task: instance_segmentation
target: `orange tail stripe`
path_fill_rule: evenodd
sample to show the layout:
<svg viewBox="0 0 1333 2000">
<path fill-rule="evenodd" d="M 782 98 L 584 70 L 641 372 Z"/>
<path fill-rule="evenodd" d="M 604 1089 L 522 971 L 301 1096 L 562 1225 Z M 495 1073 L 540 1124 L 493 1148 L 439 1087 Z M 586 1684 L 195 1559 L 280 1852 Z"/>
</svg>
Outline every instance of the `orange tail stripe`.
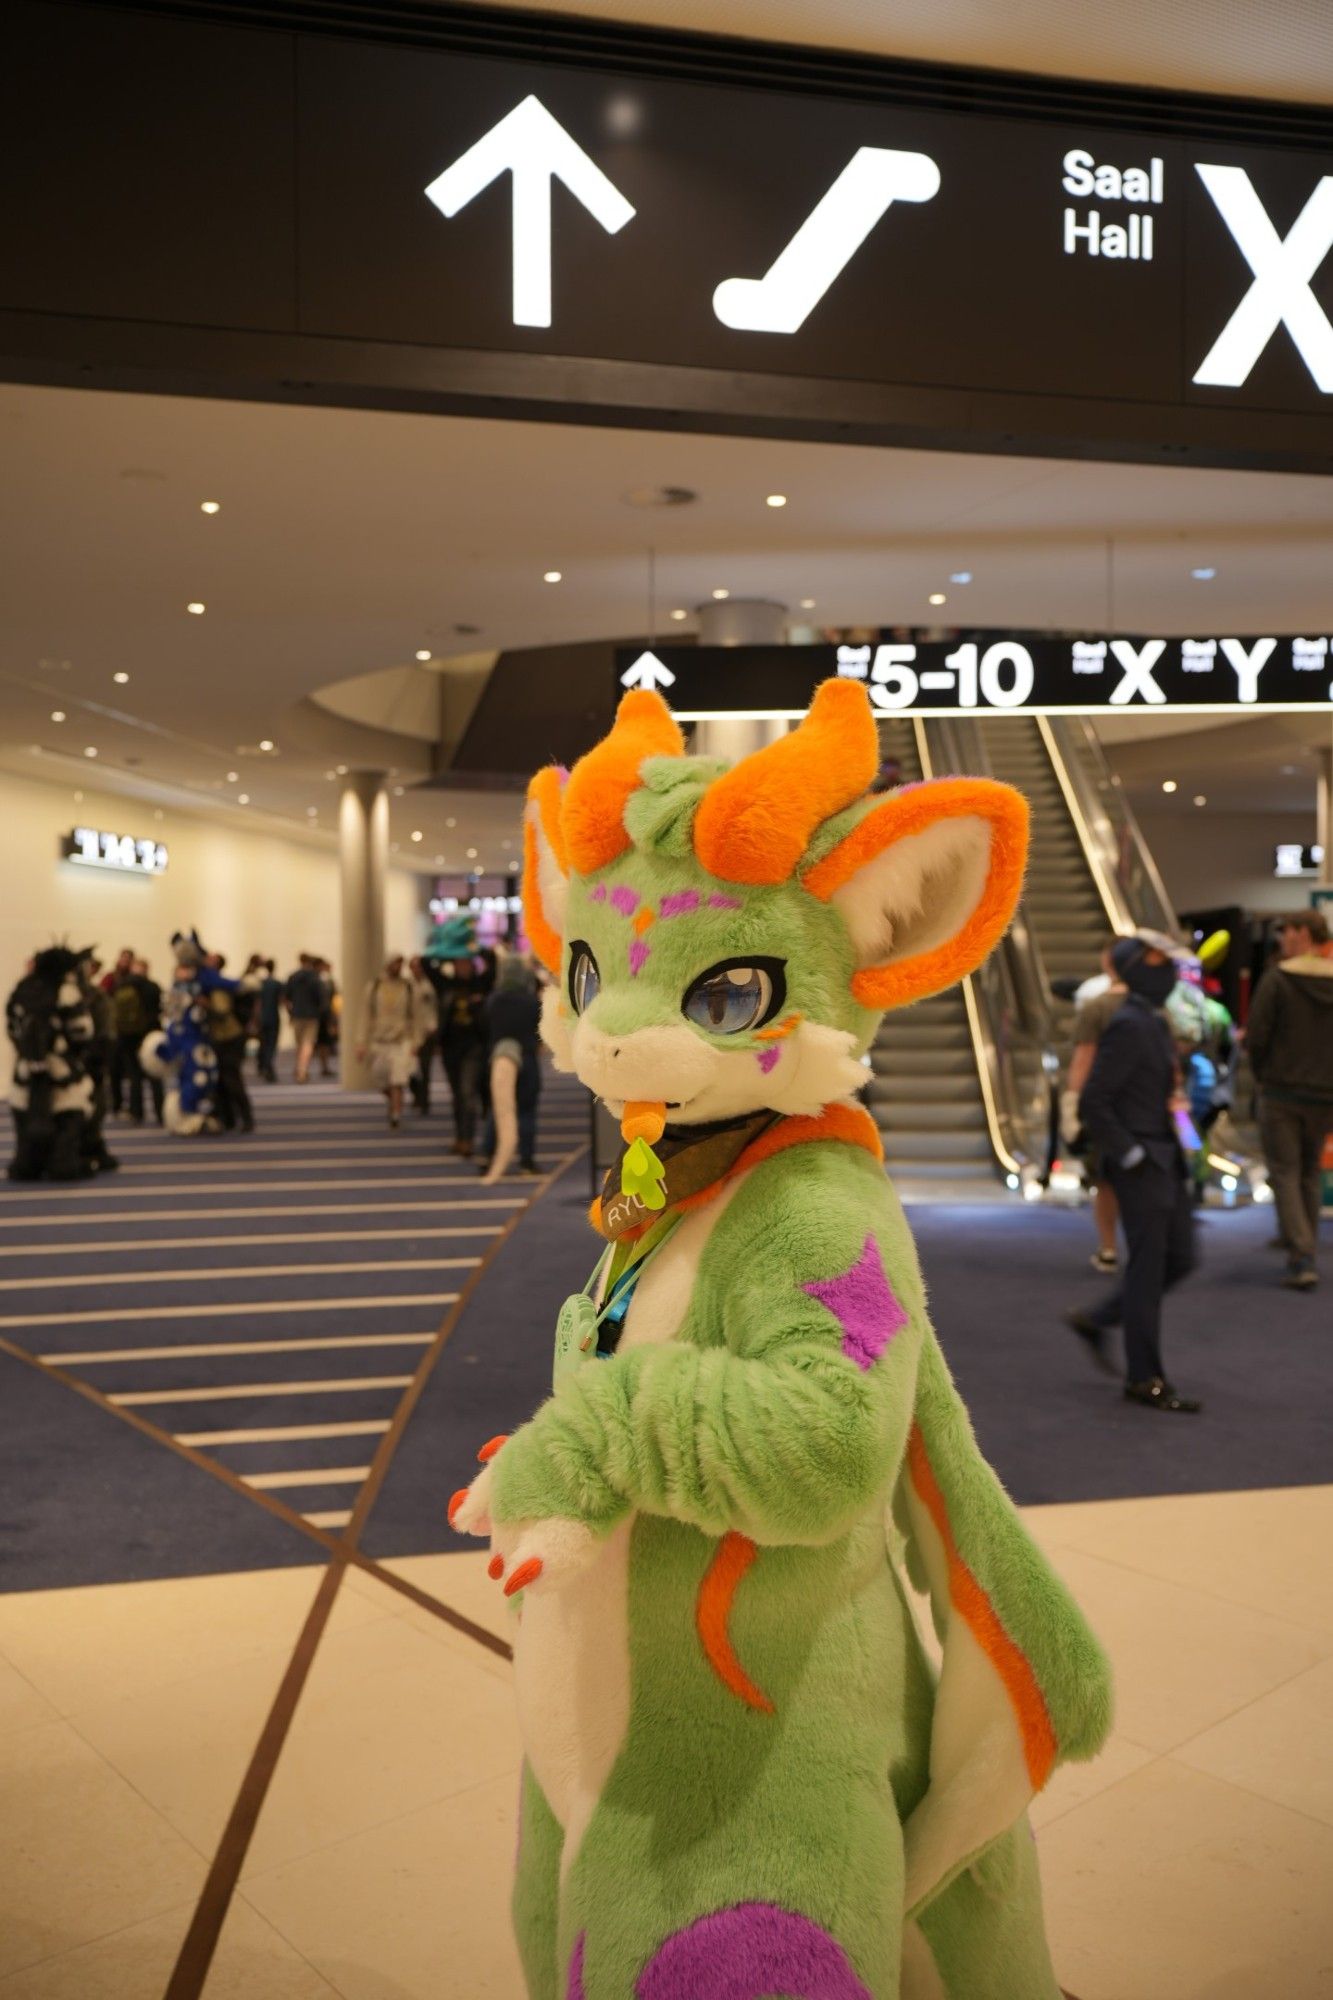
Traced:
<svg viewBox="0 0 1333 2000">
<path fill-rule="evenodd" d="M 747 1675 L 740 1663 L 729 1638 L 728 1624 L 737 1587 L 759 1553 L 754 1542 L 736 1532 L 725 1534 L 701 1583 L 696 1606 L 696 1628 L 705 1656 L 721 1681 L 739 1699 L 757 1711 L 774 1714 L 774 1705 Z"/>
<path fill-rule="evenodd" d="M 931 1517 L 947 1555 L 951 1601 L 992 1662 L 1011 1700 L 1019 1725 L 1028 1770 L 1035 1792 L 1043 1788 L 1054 1766 L 1057 1744 L 1048 1709 L 1029 1661 L 1006 1632 L 985 1590 L 961 1557 L 952 1534 L 946 1503 L 933 1471 L 920 1427 L 914 1422 L 909 1438 L 908 1461 L 913 1485 Z"/>
</svg>

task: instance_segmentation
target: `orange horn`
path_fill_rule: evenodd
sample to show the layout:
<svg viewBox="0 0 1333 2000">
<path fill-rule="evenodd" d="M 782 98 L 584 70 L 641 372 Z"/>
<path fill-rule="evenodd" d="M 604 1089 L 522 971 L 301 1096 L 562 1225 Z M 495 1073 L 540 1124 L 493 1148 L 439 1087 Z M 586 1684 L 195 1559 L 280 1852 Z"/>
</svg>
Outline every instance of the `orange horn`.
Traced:
<svg viewBox="0 0 1333 2000">
<path fill-rule="evenodd" d="M 573 869 L 584 876 L 610 863 L 631 844 L 623 823 L 624 806 L 638 786 L 640 768 L 646 757 L 682 754 L 684 739 L 667 705 L 654 690 L 638 688 L 622 697 L 612 731 L 575 765 L 564 792 L 561 816 L 568 856 Z"/>
<path fill-rule="evenodd" d="M 708 872 L 724 880 L 753 885 L 777 884 L 791 877 L 818 825 L 865 794 L 878 770 L 879 752 L 876 723 L 863 687 L 848 679 L 829 679 L 817 688 L 811 709 L 797 729 L 747 757 L 709 787 L 696 814 L 693 834 L 695 853 Z"/>
</svg>

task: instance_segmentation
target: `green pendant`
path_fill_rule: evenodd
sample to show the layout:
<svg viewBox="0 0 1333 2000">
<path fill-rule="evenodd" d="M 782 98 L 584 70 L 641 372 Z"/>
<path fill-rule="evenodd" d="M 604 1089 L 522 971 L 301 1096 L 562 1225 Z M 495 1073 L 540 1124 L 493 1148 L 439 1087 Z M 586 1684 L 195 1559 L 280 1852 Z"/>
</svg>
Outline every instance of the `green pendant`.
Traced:
<svg viewBox="0 0 1333 2000">
<path fill-rule="evenodd" d="M 636 1139 L 625 1153 L 621 1167 L 621 1191 L 624 1195 L 640 1199 L 646 1208 L 659 1212 L 665 1205 L 665 1168 L 653 1149 L 643 1139 Z"/>
</svg>

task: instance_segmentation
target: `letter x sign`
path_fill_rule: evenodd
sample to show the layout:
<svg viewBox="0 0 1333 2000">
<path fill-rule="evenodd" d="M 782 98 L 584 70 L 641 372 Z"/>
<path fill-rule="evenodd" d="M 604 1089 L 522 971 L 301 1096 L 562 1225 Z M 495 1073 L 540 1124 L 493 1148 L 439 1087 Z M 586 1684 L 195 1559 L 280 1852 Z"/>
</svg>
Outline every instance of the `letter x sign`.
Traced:
<svg viewBox="0 0 1333 2000">
<path fill-rule="evenodd" d="M 1322 177 L 1285 239 L 1280 238 L 1244 169 L 1198 163 L 1195 168 L 1253 273 L 1253 282 L 1192 379 L 1196 384 L 1230 387 L 1243 386 L 1278 326 L 1283 323 L 1320 391 L 1333 394 L 1333 326 L 1309 286 L 1333 245 L 1333 176 Z"/>
</svg>

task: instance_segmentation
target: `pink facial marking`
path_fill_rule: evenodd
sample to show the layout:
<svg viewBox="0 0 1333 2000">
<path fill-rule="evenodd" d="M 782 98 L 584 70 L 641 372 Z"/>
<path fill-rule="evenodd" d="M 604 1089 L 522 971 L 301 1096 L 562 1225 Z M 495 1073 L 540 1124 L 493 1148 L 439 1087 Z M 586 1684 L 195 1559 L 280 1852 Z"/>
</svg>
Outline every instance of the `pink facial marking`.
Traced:
<svg viewBox="0 0 1333 2000">
<path fill-rule="evenodd" d="M 631 977 L 637 977 L 641 971 L 650 954 L 650 947 L 642 938 L 635 938 L 629 946 L 629 962 Z"/>
<path fill-rule="evenodd" d="M 638 907 L 640 899 L 638 893 L 626 885 L 620 885 L 612 889 L 610 896 L 611 905 L 618 913 L 627 918 L 632 916 Z"/>
<path fill-rule="evenodd" d="M 756 1057 L 760 1070 L 764 1075 L 768 1075 L 780 1060 L 782 1052 L 780 1047 L 772 1046 L 758 1052 Z"/>
<path fill-rule="evenodd" d="M 664 919 L 697 911 L 700 899 L 697 891 L 691 889 L 663 897 L 659 907 L 659 914 Z"/>
<path fill-rule="evenodd" d="M 740 910 L 744 905 L 740 899 L 717 893 L 712 893 L 708 898 L 709 907 L 720 909 Z"/>
<path fill-rule="evenodd" d="M 605 883 L 597 885 L 592 891 L 590 899 L 595 902 L 602 903 L 606 901 L 608 893 Z"/>
</svg>

